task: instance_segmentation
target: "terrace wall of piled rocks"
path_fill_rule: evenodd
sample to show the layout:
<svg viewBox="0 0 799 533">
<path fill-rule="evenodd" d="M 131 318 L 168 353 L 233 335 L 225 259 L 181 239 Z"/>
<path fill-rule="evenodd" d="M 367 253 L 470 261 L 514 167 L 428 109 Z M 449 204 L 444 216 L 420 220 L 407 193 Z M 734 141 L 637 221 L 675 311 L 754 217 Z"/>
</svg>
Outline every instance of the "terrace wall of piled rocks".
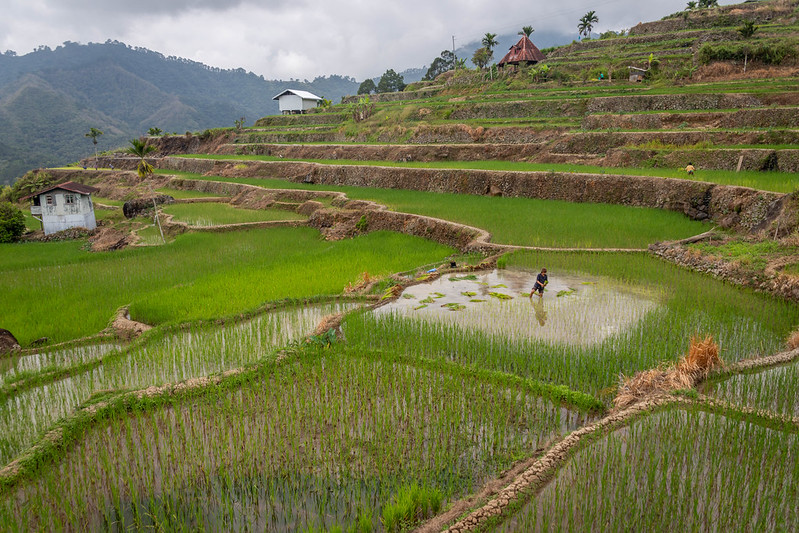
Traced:
<svg viewBox="0 0 799 533">
<path fill-rule="evenodd" d="M 799 126 L 799 108 L 795 107 L 781 108 L 744 109 L 733 112 L 659 113 L 651 114 L 634 114 L 620 115 L 612 114 L 590 115 L 585 117 L 582 124 L 585 130 L 618 128 L 623 129 L 656 129 L 686 127 L 708 127 L 728 129 L 747 128 L 794 128 Z"/>
<path fill-rule="evenodd" d="M 741 170 L 799 172 L 799 150 L 745 149 L 675 149 L 663 150 L 628 148 L 616 148 L 608 151 L 601 163 L 608 166 L 631 167 L 680 168 L 692 163 L 700 169 L 736 171 L 741 160 Z M 550 158 L 550 162 L 557 162 L 557 158 Z"/>
<path fill-rule="evenodd" d="M 779 272 L 766 270 L 759 275 L 753 275 L 752 271 L 733 261 L 702 253 L 697 250 L 688 248 L 681 245 L 669 243 L 657 243 L 649 246 L 650 252 L 669 261 L 691 270 L 711 275 L 717 278 L 745 287 L 779 296 L 791 301 L 799 302 L 799 279 Z"/>
<path fill-rule="evenodd" d="M 783 0 L 778 2 L 739 4 L 709 9 L 701 9 L 695 10 L 680 17 L 676 17 L 663 20 L 637 24 L 628 30 L 630 35 L 656 34 L 676 32 L 691 29 L 741 25 L 744 22 L 750 20 L 758 24 L 763 24 L 771 22 L 779 18 L 786 18 L 792 16 L 796 7 L 799 3 L 795 0 Z"/>
<path fill-rule="evenodd" d="M 218 161 L 175 158 L 167 158 L 158 162 L 162 168 L 232 177 L 276 178 L 319 185 L 343 185 L 483 195 L 497 195 L 577 202 L 606 203 L 665 209 L 681 212 L 697 220 L 711 219 L 723 227 L 749 231 L 764 229 L 784 210 L 786 195 L 741 187 L 727 186 L 695 181 L 649 177 L 548 172 L 519 172 L 322 165 L 311 163 Z"/>
</svg>

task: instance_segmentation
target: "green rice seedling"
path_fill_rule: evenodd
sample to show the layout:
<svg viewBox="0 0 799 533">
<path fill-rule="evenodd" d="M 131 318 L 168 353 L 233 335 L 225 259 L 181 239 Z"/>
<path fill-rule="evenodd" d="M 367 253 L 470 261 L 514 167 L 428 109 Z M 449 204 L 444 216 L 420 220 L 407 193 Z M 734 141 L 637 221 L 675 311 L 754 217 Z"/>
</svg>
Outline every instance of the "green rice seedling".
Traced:
<svg viewBox="0 0 799 533">
<path fill-rule="evenodd" d="M 0 387 L 8 383 L 20 381 L 22 375 L 31 377 L 41 373 L 84 364 L 101 358 L 109 352 L 119 349 L 121 345 L 116 343 L 106 342 L 107 343 L 79 345 L 24 355 L 13 355 L 0 359 Z"/>
<path fill-rule="evenodd" d="M 174 333 L 167 333 L 146 343 L 136 345 L 114 357 L 106 357 L 100 365 L 51 383 L 44 383 L 4 399 L 0 404 L 0 463 L 5 464 L 48 429 L 59 419 L 69 414 L 98 391 L 138 389 L 205 376 L 254 363 L 265 358 L 272 358 L 276 350 L 293 340 L 312 331 L 324 316 L 350 310 L 355 306 L 333 304 L 289 309 L 267 313 L 249 321 L 229 324 L 223 327 L 194 327 Z"/>
<path fill-rule="evenodd" d="M 13 332 L 24 347 L 39 337 L 48 337 L 51 342 L 70 340 L 102 331 L 120 306 L 129 304 L 132 319 L 151 324 L 188 322 L 200 319 L 215 319 L 254 311 L 267 302 L 285 299 L 338 294 L 365 269 L 379 276 L 408 269 L 448 255 L 452 249 L 432 242 L 395 233 L 379 232 L 332 243 L 321 241 L 318 232 L 310 228 L 276 228 L 268 230 L 248 231 L 220 234 L 186 234 L 178 236 L 170 245 L 97 253 L 82 251 L 80 242 L 8 244 L 0 245 L 0 291 L 6 296 L 0 300 L 0 314 L 5 328 Z"/>
<path fill-rule="evenodd" d="M 279 364 L 269 364 L 234 388 L 213 387 L 161 407 L 117 411 L 88 432 L 54 467 L 41 470 L 35 478 L 0 496 L 0 515 L 6 524 L 23 529 L 47 523 L 51 528 L 150 527 L 169 523 L 172 530 L 202 524 L 208 528 L 280 530 L 341 526 L 343 530 L 366 522 L 364 516 L 382 516 L 385 502 L 398 501 L 400 488 L 416 484 L 429 490 L 416 509 L 441 507 L 446 499 L 460 497 L 552 438 L 562 427 L 564 410 L 519 386 L 481 380 L 466 374 L 435 371 L 376 358 L 336 346 Z M 21 493 L 31 505 L 21 506 Z"/>
<path fill-rule="evenodd" d="M 359 315 L 348 318 L 344 324 L 349 342 L 415 357 L 452 360 L 462 364 L 506 372 L 538 380 L 556 383 L 610 400 L 620 373 L 627 375 L 680 359 L 687 349 L 688 339 L 695 334 L 712 335 L 720 345 L 722 357 L 728 362 L 775 353 L 781 349 L 783 340 L 799 319 L 799 313 L 794 306 L 766 296 L 736 289 L 707 277 L 691 273 L 650 257 L 570 254 L 537 254 L 535 265 L 546 264 L 550 273 L 550 289 L 557 290 L 559 284 L 580 289 L 567 298 L 522 299 L 497 303 L 490 308 L 483 304 L 455 313 L 428 313 L 435 308 L 421 310 L 406 318 L 401 311 L 402 300 L 379 310 L 376 316 Z M 566 268 L 606 274 L 605 278 L 589 278 L 591 284 L 581 285 L 580 277 L 564 272 Z M 521 286 L 532 284 L 535 275 L 528 273 L 510 286 L 516 291 Z M 417 285 L 407 290 L 430 291 Z M 447 285 L 460 292 L 456 284 L 446 281 Z M 670 288 L 665 294 L 660 286 Z"/>
<path fill-rule="evenodd" d="M 672 531 L 707 530 L 732 531 L 748 529 L 762 531 L 793 530 L 799 522 L 799 514 L 795 504 L 799 479 L 798 437 L 796 432 L 782 432 L 762 426 L 755 420 L 729 418 L 692 409 L 672 409 L 643 418 L 578 451 L 557 473 L 555 479 L 495 531 L 545 531 L 594 529 L 598 525 L 604 530 Z"/>
<path fill-rule="evenodd" d="M 702 388 L 705 393 L 721 400 L 736 404 L 753 408 L 757 410 L 780 415 L 792 418 L 799 417 L 799 364 L 794 363 L 752 373 L 739 374 L 708 383 Z"/>
<path fill-rule="evenodd" d="M 265 209 L 257 210 L 234 207 L 228 204 L 214 203 L 198 203 L 196 204 L 174 204 L 164 207 L 163 211 L 174 216 L 174 220 L 194 226 L 214 226 L 218 225 L 270 221 L 295 220 L 307 220 L 306 216 L 287 210 Z"/>
</svg>

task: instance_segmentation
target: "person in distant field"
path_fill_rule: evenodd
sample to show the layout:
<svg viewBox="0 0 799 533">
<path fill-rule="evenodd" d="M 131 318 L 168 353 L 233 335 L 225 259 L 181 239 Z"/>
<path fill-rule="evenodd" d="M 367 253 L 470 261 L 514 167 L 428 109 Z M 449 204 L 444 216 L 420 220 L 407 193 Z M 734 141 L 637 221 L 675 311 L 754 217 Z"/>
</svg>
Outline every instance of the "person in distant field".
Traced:
<svg viewBox="0 0 799 533">
<path fill-rule="evenodd" d="M 694 175 L 695 168 L 691 162 L 689 162 L 685 169 L 688 175 Z"/>
<path fill-rule="evenodd" d="M 532 298 L 533 294 L 537 292 L 539 293 L 539 298 L 543 297 L 544 288 L 548 283 L 547 269 L 543 268 L 537 276 L 534 286 L 530 294 L 530 298 Z"/>
</svg>

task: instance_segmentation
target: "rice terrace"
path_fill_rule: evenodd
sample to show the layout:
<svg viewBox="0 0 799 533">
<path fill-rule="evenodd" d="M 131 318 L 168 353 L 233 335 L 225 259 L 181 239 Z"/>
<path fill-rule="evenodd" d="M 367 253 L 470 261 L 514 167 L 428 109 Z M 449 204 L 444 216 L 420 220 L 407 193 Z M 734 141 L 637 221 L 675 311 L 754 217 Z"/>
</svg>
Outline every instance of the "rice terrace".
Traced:
<svg viewBox="0 0 799 533">
<path fill-rule="evenodd" d="M 0 531 L 501 531 L 798 531 L 799 515 L 799 0 L 766 0 L 692 9 L 608 35 L 545 50 L 546 60 L 534 66 L 458 68 L 395 92 L 356 96 L 303 113 L 263 116 L 253 125 L 141 137 L 138 156 L 121 147 L 64 167 L 30 170 L 2 195 L 25 213 L 26 234 L 0 248 L 0 395 Z M 44 234 L 35 204 L 52 191 L 90 195 L 98 226 Z M 543 267 L 549 278 L 541 296 L 531 292 Z M 630 81 L 629 65 L 639 65 L 644 81 Z"/>
</svg>

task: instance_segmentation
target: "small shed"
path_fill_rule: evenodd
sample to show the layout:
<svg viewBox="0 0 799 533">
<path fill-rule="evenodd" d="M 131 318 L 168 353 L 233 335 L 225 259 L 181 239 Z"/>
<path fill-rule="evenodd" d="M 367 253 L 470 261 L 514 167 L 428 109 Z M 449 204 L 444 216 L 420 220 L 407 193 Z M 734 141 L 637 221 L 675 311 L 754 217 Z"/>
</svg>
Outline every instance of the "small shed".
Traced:
<svg viewBox="0 0 799 533">
<path fill-rule="evenodd" d="M 307 91 L 287 89 L 272 98 L 279 102 L 279 108 L 282 114 L 297 114 L 304 113 L 308 110 L 318 107 L 323 99 Z"/>
<path fill-rule="evenodd" d="M 629 82 L 642 82 L 645 78 L 647 73 L 647 69 L 639 68 L 640 67 L 629 66 Z"/>
<path fill-rule="evenodd" d="M 25 197 L 23 199 L 32 199 L 31 214 L 41 222 L 45 235 L 54 233 L 75 227 L 82 227 L 91 230 L 96 228 L 96 219 L 90 194 L 97 192 L 97 188 L 69 181 L 43 189 Z"/>
<path fill-rule="evenodd" d="M 526 35 L 522 35 L 521 39 L 514 45 L 510 48 L 508 53 L 499 61 L 498 65 L 501 69 L 507 65 L 511 65 L 515 66 L 520 64 L 533 65 L 546 59 L 546 57 L 532 42 Z"/>
</svg>

